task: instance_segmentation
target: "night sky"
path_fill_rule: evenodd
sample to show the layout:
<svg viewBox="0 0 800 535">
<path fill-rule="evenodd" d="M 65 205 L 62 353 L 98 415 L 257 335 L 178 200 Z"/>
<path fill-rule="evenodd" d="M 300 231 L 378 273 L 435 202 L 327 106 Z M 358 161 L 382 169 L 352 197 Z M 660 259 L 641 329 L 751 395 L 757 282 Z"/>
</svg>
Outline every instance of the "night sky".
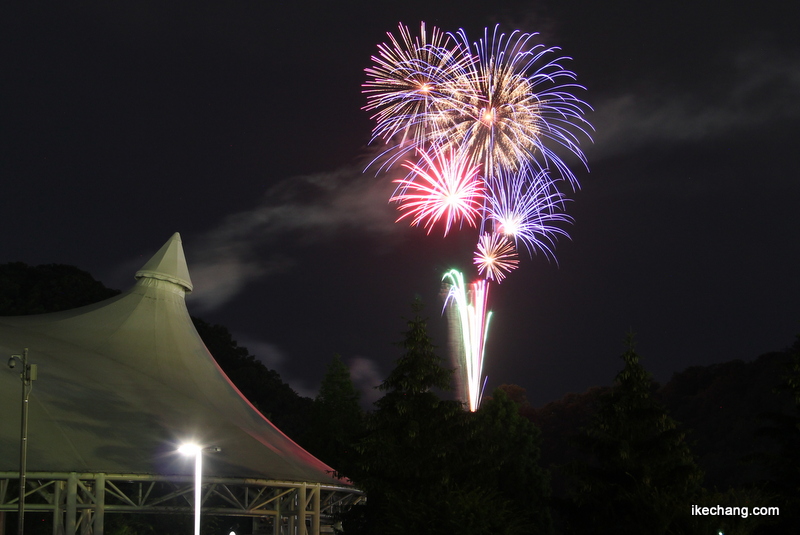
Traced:
<svg viewBox="0 0 800 535">
<path fill-rule="evenodd" d="M 592 105 L 593 142 L 583 140 L 590 170 L 570 160 L 581 185 L 566 208 L 575 221 L 556 248 L 557 264 L 541 255 L 528 258 L 490 296 L 494 317 L 487 350 L 489 389 L 506 382 L 522 385 L 535 406 L 614 380 L 626 333 L 633 330 L 644 365 L 662 382 L 688 366 L 754 357 L 790 345 L 800 330 L 800 184 L 797 160 L 800 120 L 800 33 L 783 3 L 645 2 L 632 0 L 511 2 L 500 0 L 289 2 L 32 2 L 16 0 L 0 6 L 0 160 L 1 262 L 72 264 L 86 270 L 111 288 L 128 289 L 136 271 L 176 231 L 181 233 L 195 289 L 188 299 L 189 313 L 228 327 L 237 339 L 302 394 L 313 396 L 334 353 L 341 355 L 368 396 L 391 369 L 414 297 L 423 298 L 433 339 L 445 357 L 448 343 L 439 294 L 441 277 L 452 266 L 474 275 L 471 258 L 478 231 L 469 228 L 446 236 L 395 223 L 391 178 L 362 171 L 376 149 L 368 146 L 372 126 L 360 88 L 378 43 L 401 22 L 417 28 L 420 21 L 478 39 L 487 25 L 538 32 L 546 46 L 560 46 L 585 90 L 578 95 Z"/>
</svg>

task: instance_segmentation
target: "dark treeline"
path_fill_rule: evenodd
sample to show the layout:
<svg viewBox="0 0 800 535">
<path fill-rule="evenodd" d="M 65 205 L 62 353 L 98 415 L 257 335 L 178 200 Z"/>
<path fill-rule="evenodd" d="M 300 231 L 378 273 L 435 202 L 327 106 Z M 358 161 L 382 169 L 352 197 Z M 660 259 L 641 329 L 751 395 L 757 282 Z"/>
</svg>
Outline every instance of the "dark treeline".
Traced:
<svg viewBox="0 0 800 535">
<path fill-rule="evenodd" d="M 368 493 L 368 501 L 341 517 L 344 533 L 541 534 L 759 534 L 792 532 L 800 522 L 800 340 L 785 351 L 766 354 L 751 363 L 739 361 L 687 368 L 662 387 L 653 381 L 630 335 L 622 351 L 620 369 L 611 387 L 596 387 L 535 409 L 530 405 L 521 386 L 503 385 L 484 401 L 479 411 L 471 413 L 451 397 L 452 374 L 429 339 L 420 304 L 416 303 L 398 345 L 401 353 L 394 369 L 378 388 L 383 394 L 371 411 L 363 411 L 346 365 L 339 356 L 333 356 L 316 400 L 302 397 L 234 340 L 227 329 L 193 317 L 196 328 L 219 365 L 247 398 L 282 430 Z M 118 295 L 76 267 L 57 265 L 32 267 L 17 262 L 0 266 L 0 315 L 36 314 L 73 308 Z M 154 526 L 140 519 L 119 525 L 119 533 L 151 533 Z M 692 506 L 740 508 L 732 515 L 692 515 Z M 780 516 L 753 516 L 753 507 L 780 507 Z M 742 507 L 751 512 L 746 518 L 740 513 Z"/>
</svg>

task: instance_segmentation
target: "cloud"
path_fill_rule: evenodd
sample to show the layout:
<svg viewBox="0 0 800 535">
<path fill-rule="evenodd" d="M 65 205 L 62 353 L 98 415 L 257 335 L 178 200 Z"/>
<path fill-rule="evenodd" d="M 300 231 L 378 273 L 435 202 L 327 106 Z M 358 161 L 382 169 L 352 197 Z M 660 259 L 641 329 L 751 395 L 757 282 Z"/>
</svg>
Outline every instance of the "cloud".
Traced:
<svg viewBox="0 0 800 535">
<path fill-rule="evenodd" d="M 268 368 L 277 370 L 283 362 L 287 360 L 286 355 L 277 345 L 267 342 L 261 341 L 251 337 L 237 333 L 236 338 L 238 344 L 242 347 L 246 347 L 249 353 Z"/>
<path fill-rule="evenodd" d="M 590 118 L 596 130 L 595 144 L 587 149 L 590 160 L 633 151 L 647 145 L 676 142 L 691 142 L 712 139 L 738 131 L 747 136 L 749 130 L 766 127 L 773 123 L 800 117 L 800 100 L 796 97 L 800 90 L 800 59 L 787 56 L 766 48 L 754 48 L 738 54 L 733 60 L 729 81 L 722 75 L 714 90 L 674 93 L 664 93 L 656 89 L 646 94 L 634 93 L 620 94 L 595 103 L 595 111 Z"/>
<path fill-rule="evenodd" d="M 348 360 L 348 365 L 353 383 L 362 395 L 362 404 L 370 406 L 382 396 L 381 392 L 375 388 L 383 382 L 383 374 L 379 367 L 373 360 L 363 357 L 354 357 Z"/>
<path fill-rule="evenodd" d="M 393 187 L 390 179 L 379 179 L 362 173 L 360 168 L 350 167 L 330 172 L 293 177 L 281 181 L 268 189 L 262 200 L 255 208 L 230 215 L 216 227 L 199 237 L 194 237 L 187 255 L 191 257 L 193 282 L 195 290 L 190 296 L 195 307 L 202 311 L 213 310 L 227 303 L 253 281 L 289 270 L 295 263 L 291 250 L 297 247 L 308 247 L 337 235 L 354 231 L 383 237 L 395 232 L 394 215 L 388 201 Z"/>
</svg>

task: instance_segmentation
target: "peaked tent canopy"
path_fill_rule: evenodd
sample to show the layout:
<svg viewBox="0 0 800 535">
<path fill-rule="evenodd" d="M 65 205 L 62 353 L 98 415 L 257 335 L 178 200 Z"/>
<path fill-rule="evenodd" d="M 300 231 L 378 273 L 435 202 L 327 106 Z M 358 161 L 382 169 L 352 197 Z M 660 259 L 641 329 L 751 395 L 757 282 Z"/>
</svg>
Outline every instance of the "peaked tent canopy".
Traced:
<svg viewBox="0 0 800 535">
<path fill-rule="evenodd" d="M 191 475 L 193 462 L 175 453 L 180 443 L 189 441 L 220 448 L 221 452 L 205 454 L 204 471 L 207 476 L 249 478 L 341 485 L 348 484 L 331 476 L 332 469 L 298 446 L 258 412 L 231 383 L 208 352 L 192 324 L 183 296 L 193 288 L 177 232 L 136 275 L 137 282 L 129 291 L 99 303 L 67 311 L 33 316 L 0 317 L 0 354 L 11 356 L 29 348 L 28 361 L 39 368 L 30 399 L 27 468 L 33 472 L 99 472 L 113 474 Z M 0 472 L 18 470 L 21 383 L 17 370 L 6 369 L 0 375 L 0 404 L 4 411 L 0 428 Z"/>
</svg>

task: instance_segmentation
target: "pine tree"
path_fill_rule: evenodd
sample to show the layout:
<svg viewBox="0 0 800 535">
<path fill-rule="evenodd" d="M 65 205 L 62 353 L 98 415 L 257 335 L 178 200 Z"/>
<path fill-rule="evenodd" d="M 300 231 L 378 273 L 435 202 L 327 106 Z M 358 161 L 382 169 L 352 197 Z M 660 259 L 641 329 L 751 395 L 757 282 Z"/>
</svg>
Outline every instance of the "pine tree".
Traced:
<svg viewBox="0 0 800 535">
<path fill-rule="evenodd" d="M 579 510 L 572 512 L 574 532 L 629 534 L 662 534 L 687 532 L 691 504 L 696 503 L 701 491 L 702 473 L 695 463 L 684 433 L 652 394 L 653 386 L 651 375 L 642 367 L 630 336 L 627 350 L 622 356 L 625 366 L 617 376 L 612 391 L 602 399 L 594 422 L 580 438 L 581 445 L 590 453 L 590 462 L 574 467 L 579 481 L 576 498 Z"/>
<path fill-rule="evenodd" d="M 474 478 L 470 485 L 497 490 L 499 497 L 505 500 L 508 513 L 503 521 L 507 532 L 534 533 L 538 534 L 549 533 L 552 529 L 548 503 L 550 491 L 548 474 L 540 467 L 541 433 L 537 427 L 520 413 L 520 406 L 508 396 L 504 388 L 500 387 L 485 401 L 474 416 L 475 420 L 474 444 L 471 448 L 476 464 L 469 469 Z"/>
<path fill-rule="evenodd" d="M 441 469 L 441 460 L 450 453 L 448 441 L 444 440 L 443 433 L 452 424 L 458 425 L 463 412 L 459 402 L 441 399 L 435 390 L 446 391 L 451 390 L 452 370 L 443 367 L 443 360 L 439 357 L 427 332 L 426 320 L 420 316 L 422 305 L 418 300 L 413 306 L 415 317 L 410 321 L 403 341 L 398 345 L 405 351 L 390 374 L 378 388 L 386 393 L 376 403 L 377 410 L 367 422 L 368 435 L 360 447 L 362 451 L 371 451 L 376 453 L 375 457 L 362 463 L 363 477 L 368 487 L 372 477 L 392 480 L 401 486 L 407 483 L 412 486 L 422 483 L 445 482 L 448 478 L 447 472 Z"/>
<path fill-rule="evenodd" d="M 363 433 L 364 415 L 359 403 L 359 393 L 353 384 L 349 370 L 338 354 L 333 357 L 322 382 L 319 393 L 313 402 L 311 421 L 309 432 L 303 443 L 309 451 L 334 468 L 338 474 L 346 476 L 351 474 L 355 461 L 354 445 Z"/>
<path fill-rule="evenodd" d="M 422 304 L 418 301 L 413 304 L 414 318 L 408 321 L 408 328 L 399 346 L 404 350 L 393 371 L 379 387 L 385 394 L 376 403 L 377 410 L 368 418 L 365 438 L 356 446 L 360 455 L 357 471 L 353 477 L 357 485 L 367 492 L 368 499 L 365 506 L 353 512 L 344 524 L 346 533 L 452 533 L 454 521 L 462 522 L 460 503 L 464 500 L 470 502 L 478 496 L 452 493 L 453 477 L 463 466 L 460 460 L 464 443 L 460 438 L 466 431 L 466 417 L 460 402 L 441 399 L 437 392 L 451 389 L 452 371 L 444 367 L 427 332 L 426 320 L 421 317 Z"/>
</svg>

